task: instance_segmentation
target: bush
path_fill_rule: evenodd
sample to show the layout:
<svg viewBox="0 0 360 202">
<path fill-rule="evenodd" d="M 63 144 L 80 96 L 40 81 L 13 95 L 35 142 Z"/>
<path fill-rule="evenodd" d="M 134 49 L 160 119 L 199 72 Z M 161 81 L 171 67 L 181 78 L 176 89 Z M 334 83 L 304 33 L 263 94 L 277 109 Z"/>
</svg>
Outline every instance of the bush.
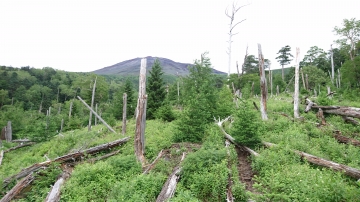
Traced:
<svg viewBox="0 0 360 202">
<path fill-rule="evenodd" d="M 255 113 L 251 110 L 248 103 L 242 103 L 236 113 L 235 120 L 232 127 L 231 132 L 232 137 L 234 137 L 236 142 L 242 145 L 250 146 L 254 146 L 259 144 L 261 141 L 259 134 L 260 131 L 262 126 L 256 117 Z"/>
<path fill-rule="evenodd" d="M 175 120 L 176 117 L 175 116 L 172 110 L 170 105 L 168 104 L 164 104 L 164 105 L 157 109 L 155 113 L 155 118 L 158 119 L 168 122 L 170 122 L 174 120 Z"/>
</svg>

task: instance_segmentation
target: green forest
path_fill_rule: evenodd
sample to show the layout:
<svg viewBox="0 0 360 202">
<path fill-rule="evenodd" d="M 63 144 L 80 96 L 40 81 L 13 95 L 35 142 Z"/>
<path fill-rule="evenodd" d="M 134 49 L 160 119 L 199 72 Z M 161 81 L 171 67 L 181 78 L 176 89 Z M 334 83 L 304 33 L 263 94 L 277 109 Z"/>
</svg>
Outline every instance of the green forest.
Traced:
<svg viewBox="0 0 360 202">
<path fill-rule="evenodd" d="M 359 201 L 360 191 L 359 177 L 334 169 L 314 164 L 303 152 L 330 161 L 350 167 L 360 174 L 360 126 L 359 121 L 360 101 L 360 21 L 355 19 L 344 19 L 341 25 L 334 27 L 333 33 L 337 38 L 332 49 L 328 52 L 314 45 L 307 51 L 300 63 L 300 119 L 294 118 L 294 81 L 295 67 L 287 67 L 294 58 L 289 45 L 279 46 L 277 61 L 264 60 L 267 95 L 267 120 L 262 120 L 258 107 L 261 94 L 259 68 L 261 61 L 256 55 L 247 55 L 239 73 L 231 74 L 229 78 L 212 74 L 211 59 L 205 53 L 189 67 L 189 75 L 181 77 L 165 75 L 160 62 L 155 62 L 146 78 L 147 103 L 144 154 L 146 162 L 142 164 L 134 153 L 139 77 L 123 75 L 98 75 L 91 73 L 79 73 L 62 71 L 47 67 L 41 68 L 0 66 L 0 127 L 4 129 L 11 120 L 12 140 L 26 139 L 32 144 L 16 149 L 12 148 L 25 144 L 12 141 L 0 140 L 1 161 L 0 168 L 0 198 L 5 201 L 44 201 L 56 181 L 68 173 L 60 191 L 60 201 L 162 201 L 160 196 L 169 176 L 175 173 L 177 185 L 172 195 L 165 201 L 226 201 L 230 198 L 235 201 Z M 316 107 L 305 113 L 306 99 L 312 100 L 318 106 L 336 106 L 353 107 L 357 114 L 353 117 L 328 113 L 325 107 L 323 118 Z M 112 132 L 93 115 L 89 125 L 89 110 L 78 98 L 79 96 L 117 132 Z M 122 143 L 95 153 L 88 149 L 120 139 L 125 139 Z M 6 199 L 19 182 L 28 177 L 32 180 L 10 199 Z M 127 93 L 126 110 L 126 133 L 122 135 L 123 115 L 123 94 Z M 42 164 L 39 168 L 24 176 L 18 175 L 23 169 Z M 57 159 L 65 155 L 82 152 L 81 157 L 65 160 Z M 283 69 L 271 70 L 271 64 L 279 64 Z M 349 138 L 341 143 L 337 137 Z M 231 135 L 231 140 L 223 134 Z M 277 144 L 270 147 L 266 143 Z"/>
</svg>

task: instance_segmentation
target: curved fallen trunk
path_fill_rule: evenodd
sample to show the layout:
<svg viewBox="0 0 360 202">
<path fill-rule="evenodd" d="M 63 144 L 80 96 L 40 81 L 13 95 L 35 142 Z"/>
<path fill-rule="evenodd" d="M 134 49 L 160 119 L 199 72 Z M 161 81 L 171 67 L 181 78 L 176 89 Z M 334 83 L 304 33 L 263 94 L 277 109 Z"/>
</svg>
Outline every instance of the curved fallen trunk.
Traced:
<svg viewBox="0 0 360 202">
<path fill-rule="evenodd" d="M 19 148 L 20 148 L 33 145 L 36 144 L 34 142 L 30 142 L 30 143 L 21 144 L 17 146 L 10 148 L 4 151 L 4 153 L 11 152 L 9 151 L 15 150 Z"/>
<path fill-rule="evenodd" d="M 314 105 L 310 108 L 314 109 L 318 109 L 320 108 L 322 109 L 324 113 L 333 114 L 349 117 L 358 118 L 360 118 L 360 108 L 351 107 L 337 106 L 320 106 Z"/>
<path fill-rule="evenodd" d="M 293 150 L 294 152 L 298 154 L 309 162 L 314 164 L 317 165 L 329 168 L 336 171 L 340 171 L 347 175 L 356 179 L 360 179 L 360 170 L 341 164 L 320 158 L 304 152 L 296 150 Z M 276 144 L 265 142 L 263 142 L 264 145 L 268 147 L 276 146 Z"/>
<path fill-rule="evenodd" d="M 33 182 L 34 178 L 34 177 L 31 172 L 31 174 L 28 175 L 20 181 L 0 200 L 0 202 L 9 202 L 25 188 Z"/>
</svg>

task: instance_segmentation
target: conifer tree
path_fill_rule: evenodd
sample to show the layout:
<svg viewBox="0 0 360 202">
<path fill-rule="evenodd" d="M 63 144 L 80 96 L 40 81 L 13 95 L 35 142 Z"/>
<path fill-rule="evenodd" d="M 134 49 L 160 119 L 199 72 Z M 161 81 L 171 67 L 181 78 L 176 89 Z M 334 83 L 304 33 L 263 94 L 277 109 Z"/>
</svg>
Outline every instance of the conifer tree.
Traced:
<svg viewBox="0 0 360 202">
<path fill-rule="evenodd" d="M 147 119 L 155 119 L 155 115 L 156 111 L 157 110 L 162 106 L 166 95 L 164 82 L 162 76 L 163 75 L 162 68 L 158 59 L 156 59 L 152 67 L 152 70 L 148 73 L 150 73 L 150 77 L 148 78 L 147 87 L 147 92 L 148 96 L 147 103 L 147 110 L 146 115 Z"/>
</svg>

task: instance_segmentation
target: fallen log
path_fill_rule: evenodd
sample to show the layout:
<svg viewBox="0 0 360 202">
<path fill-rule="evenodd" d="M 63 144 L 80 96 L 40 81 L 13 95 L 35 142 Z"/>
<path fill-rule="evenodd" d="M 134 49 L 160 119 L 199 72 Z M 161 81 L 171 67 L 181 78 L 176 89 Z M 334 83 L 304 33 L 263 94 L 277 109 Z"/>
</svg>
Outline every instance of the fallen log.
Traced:
<svg viewBox="0 0 360 202">
<path fill-rule="evenodd" d="M 31 142 L 31 140 L 27 139 L 15 139 L 17 140 L 12 140 L 12 142 L 17 142 L 21 143 L 26 142 Z"/>
<path fill-rule="evenodd" d="M 343 136 L 340 131 L 335 131 L 335 134 L 333 136 L 338 142 L 343 143 L 350 144 L 354 146 L 360 147 L 360 141 L 358 140 Z"/>
<path fill-rule="evenodd" d="M 352 117 L 342 116 L 342 117 L 345 122 L 350 123 L 354 125 L 359 125 L 359 122 L 353 118 Z"/>
<path fill-rule="evenodd" d="M 18 194 L 26 187 L 32 183 L 34 179 L 34 177 L 32 173 L 31 173 L 28 175 L 20 181 L 8 192 L 7 193 L 0 201 L 1 202 L 9 202 Z"/>
<path fill-rule="evenodd" d="M 146 169 L 143 173 L 143 174 L 147 174 L 153 167 L 154 165 L 163 154 L 163 150 L 161 150 L 158 155 L 155 159 Z"/>
<path fill-rule="evenodd" d="M 228 181 L 226 193 L 226 198 L 227 196 L 226 201 L 229 202 L 234 202 L 234 199 L 232 191 L 231 192 L 233 183 L 232 180 L 232 172 L 229 172 L 228 177 Z M 230 143 L 227 139 L 225 142 L 225 146 L 227 150 L 227 154 L 229 158 L 230 156 L 230 151 L 229 149 Z M 227 166 L 229 170 L 230 171 L 231 171 L 231 167 L 232 165 L 230 160 L 228 160 L 228 164 Z"/>
<path fill-rule="evenodd" d="M 240 149 L 245 150 L 251 154 L 255 156 L 259 156 L 260 155 L 256 152 L 245 146 L 240 145 L 236 143 L 234 138 L 228 134 L 226 132 L 223 128 L 222 126 L 223 122 L 227 121 L 230 117 L 230 116 L 225 119 L 221 121 L 219 120 L 217 123 L 217 124 L 223 133 L 226 139 L 227 139 L 235 145 L 239 147 Z M 217 121 L 216 119 L 215 121 Z"/>
<path fill-rule="evenodd" d="M 311 110 L 312 106 L 317 104 L 315 104 L 315 103 L 310 100 L 311 99 L 306 98 L 306 102 L 308 103 L 305 110 L 303 111 L 306 113 Z"/>
<path fill-rule="evenodd" d="M 181 171 L 181 167 L 177 166 L 176 166 L 171 174 L 165 183 L 161 191 L 156 200 L 156 202 L 163 202 L 167 201 L 174 195 L 178 180 L 180 177 L 179 175 Z M 180 162 L 185 158 L 185 152 L 184 152 Z"/>
<path fill-rule="evenodd" d="M 20 148 L 33 145 L 36 143 L 33 142 L 29 142 L 31 143 L 21 144 L 19 145 L 8 149 L 4 151 L 4 153 L 11 152 L 9 151 L 15 150 L 19 148 Z"/>
<path fill-rule="evenodd" d="M 322 109 L 324 113 L 333 114 L 349 117 L 358 118 L 360 118 L 360 108 L 351 107 L 335 106 L 312 106 L 312 109 L 317 109 L 321 108 Z"/>
<path fill-rule="evenodd" d="M 329 168 L 333 170 L 342 172 L 346 175 L 347 175 L 356 179 L 360 179 L 360 170 L 341 164 L 320 158 L 304 152 L 296 150 L 292 150 L 296 153 L 309 162 L 314 164 L 317 165 Z M 276 146 L 276 144 L 265 142 L 263 142 L 264 145 L 268 147 Z"/>
<path fill-rule="evenodd" d="M 54 162 L 63 163 L 69 161 L 75 161 L 79 159 L 80 159 L 86 155 L 93 155 L 101 151 L 108 149 L 110 149 L 128 141 L 131 138 L 128 137 L 108 143 L 107 143 L 81 151 L 64 155 L 65 156 L 58 157 L 51 161 L 46 161 L 41 163 L 37 163 L 24 169 L 23 169 L 18 173 L 5 179 L 3 182 L 3 187 L 6 187 L 12 180 L 17 179 L 24 177 L 33 172 L 40 169 L 40 168 L 49 166 L 50 164 Z"/>
</svg>

